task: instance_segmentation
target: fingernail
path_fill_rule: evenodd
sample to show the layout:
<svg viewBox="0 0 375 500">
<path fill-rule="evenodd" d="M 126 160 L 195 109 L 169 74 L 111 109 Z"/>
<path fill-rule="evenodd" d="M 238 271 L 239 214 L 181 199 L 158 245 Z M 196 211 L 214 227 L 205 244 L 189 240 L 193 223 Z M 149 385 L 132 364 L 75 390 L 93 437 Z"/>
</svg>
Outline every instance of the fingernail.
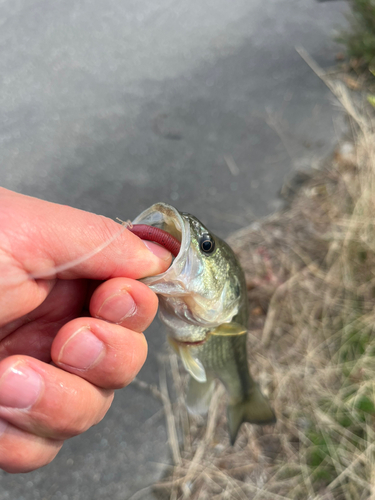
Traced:
<svg viewBox="0 0 375 500">
<path fill-rule="evenodd" d="M 163 260 L 167 261 L 171 259 L 171 253 L 162 246 L 158 244 L 148 241 L 146 241 L 142 240 L 144 244 L 154 255 Z"/>
<path fill-rule="evenodd" d="M 6 371 L 0 379 L 0 405 L 2 406 L 23 409 L 30 407 L 37 401 L 43 385 L 43 381 L 41 376 L 29 367 L 21 364 L 17 364 Z"/>
<path fill-rule="evenodd" d="M 86 370 L 95 364 L 95 363 L 101 355 L 104 350 L 104 344 L 86 327 L 82 327 L 68 339 L 62 348 L 58 357 L 58 363 L 60 363 L 78 369 Z"/>
<path fill-rule="evenodd" d="M 122 290 L 118 293 L 113 295 L 106 299 L 100 308 L 97 315 L 98 317 L 111 322 L 119 324 L 125 319 L 134 315 L 137 309 L 137 307 L 131 295 L 125 290 Z"/>
</svg>

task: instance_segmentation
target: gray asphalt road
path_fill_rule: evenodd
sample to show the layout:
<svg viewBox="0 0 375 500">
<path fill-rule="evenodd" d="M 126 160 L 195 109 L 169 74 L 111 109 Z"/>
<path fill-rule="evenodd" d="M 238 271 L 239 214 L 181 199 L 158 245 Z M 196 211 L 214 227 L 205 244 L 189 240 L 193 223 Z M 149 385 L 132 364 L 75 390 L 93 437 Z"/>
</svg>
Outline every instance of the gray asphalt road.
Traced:
<svg viewBox="0 0 375 500">
<path fill-rule="evenodd" d="M 156 201 L 166 201 L 198 216 L 221 237 L 278 207 L 277 193 L 286 174 L 329 152 L 343 130 L 343 119 L 327 89 L 294 50 L 300 44 L 325 68 L 333 65 L 338 47 L 332 40 L 336 28 L 344 24 L 345 2 L 317 3 L 311 0 L 132 0 L 54 0 L 3 0 L 0 4 L 0 184 L 14 190 L 110 216 L 128 220 Z M 169 459 L 163 416 L 158 402 L 131 387 L 119 392 L 106 420 L 82 436 L 69 441 L 53 464 L 31 474 L 15 476 L 1 473 L 0 500 L 63 499 L 75 500 L 127 499 L 136 491 L 158 479 Z M 149 330 L 150 356 L 139 377 L 154 383 L 158 372 L 156 355 L 164 341 L 157 322 Z"/>
</svg>

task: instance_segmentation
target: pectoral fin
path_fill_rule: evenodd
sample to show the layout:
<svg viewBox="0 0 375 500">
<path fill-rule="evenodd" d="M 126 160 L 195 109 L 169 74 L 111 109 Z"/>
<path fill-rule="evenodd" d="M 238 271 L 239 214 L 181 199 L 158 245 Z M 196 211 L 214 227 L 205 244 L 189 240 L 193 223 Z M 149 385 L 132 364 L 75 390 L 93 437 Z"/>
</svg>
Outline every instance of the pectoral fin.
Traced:
<svg viewBox="0 0 375 500">
<path fill-rule="evenodd" d="M 197 382 L 194 378 L 190 377 L 189 384 L 186 398 L 186 402 L 189 412 L 194 414 L 205 415 L 208 411 L 209 406 L 215 387 L 215 382 L 213 379 L 209 379 L 205 382 Z"/>
<path fill-rule="evenodd" d="M 240 323 L 232 322 L 230 323 L 225 323 L 219 326 L 212 331 L 210 331 L 210 335 L 221 336 L 234 336 L 246 334 L 247 330 L 244 326 L 239 324 Z"/>
<path fill-rule="evenodd" d="M 245 399 L 235 404 L 230 404 L 227 409 L 227 414 L 228 422 L 231 444 L 233 445 L 236 439 L 240 427 L 243 422 L 247 422 L 260 425 L 272 424 L 276 422 L 276 418 L 268 400 L 263 395 L 257 386 L 254 386 L 253 392 Z"/>
</svg>

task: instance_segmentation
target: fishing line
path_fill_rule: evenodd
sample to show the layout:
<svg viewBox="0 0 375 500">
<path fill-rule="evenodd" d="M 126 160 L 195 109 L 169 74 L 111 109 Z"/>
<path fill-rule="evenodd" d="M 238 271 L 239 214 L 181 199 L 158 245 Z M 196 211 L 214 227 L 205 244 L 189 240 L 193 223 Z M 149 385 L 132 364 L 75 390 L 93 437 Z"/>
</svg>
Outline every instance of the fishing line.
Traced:
<svg viewBox="0 0 375 500">
<path fill-rule="evenodd" d="M 116 218 L 121 224 L 121 229 L 105 242 L 89 252 L 71 261 L 49 269 L 47 270 L 27 274 L 26 278 L 32 280 L 44 279 L 70 269 L 84 262 L 102 251 L 123 234 L 126 229 L 133 233 L 141 239 L 151 241 L 159 244 L 171 252 L 174 257 L 178 255 L 180 248 L 180 242 L 166 231 L 156 227 L 139 224 L 133 225 L 130 220 L 124 221 L 116 217 Z M 17 285 L 25 281 L 25 276 L 11 282 L 7 282 L 8 285 Z"/>
<path fill-rule="evenodd" d="M 7 278 L 6 286 L 16 286 L 21 284 L 27 280 L 34 280 L 50 278 L 55 274 L 71 269 L 71 268 L 84 262 L 103 250 L 119 237 L 128 227 L 132 225 L 130 220 L 128 221 L 121 221 L 122 226 L 113 236 L 97 247 L 91 251 L 73 260 L 55 267 L 49 269 L 45 271 L 41 271 L 33 273 L 27 273 L 23 276 L 12 279 Z"/>
<path fill-rule="evenodd" d="M 107 247 L 114 241 L 127 229 L 128 225 L 132 225 L 130 221 L 121 221 L 122 225 L 121 229 L 105 242 L 94 249 L 90 252 L 67 263 L 60 265 L 48 270 L 30 274 L 27 276 L 31 279 L 42 279 L 52 275 L 53 274 L 57 274 L 72 268 L 84 262 L 100 252 Z"/>
</svg>

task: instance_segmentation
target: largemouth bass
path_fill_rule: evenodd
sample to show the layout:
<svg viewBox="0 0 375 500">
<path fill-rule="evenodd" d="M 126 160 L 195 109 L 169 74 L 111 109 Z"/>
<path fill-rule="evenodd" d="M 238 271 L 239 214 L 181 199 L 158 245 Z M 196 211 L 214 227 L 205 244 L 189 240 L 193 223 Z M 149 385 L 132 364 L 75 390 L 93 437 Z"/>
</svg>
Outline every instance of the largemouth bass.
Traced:
<svg viewBox="0 0 375 500">
<path fill-rule="evenodd" d="M 238 261 L 230 247 L 222 240 L 213 234 L 195 217 L 186 213 L 181 213 L 172 206 L 162 203 L 157 203 L 139 215 L 132 223 L 143 224 L 164 230 L 181 243 L 180 250 L 169 269 L 160 275 L 142 279 L 160 298 L 159 316 L 167 328 L 168 339 L 173 348 L 180 356 L 184 366 L 191 376 L 188 389 L 187 402 L 190 411 L 203 414 L 207 411 L 214 388 L 214 382 L 217 377 L 224 385 L 229 396 L 227 415 L 231 443 L 234 444 L 240 427 L 243 422 L 258 424 L 270 424 L 275 422 L 275 415 L 268 402 L 249 373 L 246 348 L 248 316 L 248 305 L 247 292 L 244 274 Z"/>
</svg>

